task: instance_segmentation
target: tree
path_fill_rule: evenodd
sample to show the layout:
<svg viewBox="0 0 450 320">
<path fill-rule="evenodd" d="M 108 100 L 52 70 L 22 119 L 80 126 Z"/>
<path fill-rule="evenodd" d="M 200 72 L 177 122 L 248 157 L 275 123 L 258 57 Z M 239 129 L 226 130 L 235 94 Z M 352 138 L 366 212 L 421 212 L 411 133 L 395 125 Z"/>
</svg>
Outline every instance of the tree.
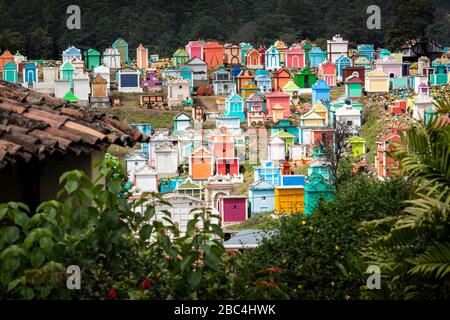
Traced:
<svg viewBox="0 0 450 320">
<path fill-rule="evenodd" d="M 442 18 L 437 20 L 434 24 L 430 25 L 427 29 L 427 32 L 428 38 L 434 39 L 436 42 L 441 44 L 445 46 L 450 43 L 450 16 L 446 13 L 442 13 L 440 14 L 444 16 Z"/>
<path fill-rule="evenodd" d="M 387 24 L 386 37 L 386 41 L 390 48 L 395 49 L 399 49 L 406 43 L 410 44 L 417 43 L 422 50 L 425 47 L 429 40 L 426 33 L 427 28 L 434 22 L 436 9 L 432 0 L 415 0 L 412 4 L 412 1 L 396 0 L 392 0 L 388 8 L 393 13 Z"/>
<path fill-rule="evenodd" d="M 367 176 L 361 175 L 354 177 L 342 185 L 333 202 L 320 202 L 318 209 L 312 215 L 294 214 L 280 218 L 278 225 L 268 238 L 264 240 L 259 247 L 244 254 L 237 263 L 236 291 L 245 296 L 237 296 L 236 298 L 253 298 L 259 299 L 266 298 L 261 292 L 258 296 L 253 291 L 239 290 L 239 285 L 244 287 L 258 280 L 259 271 L 268 268 L 281 268 L 281 272 L 277 276 L 277 280 L 284 292 L 292 299 L 358 299 L 361 292 L 361 287 L 365 285 L 365 280 L 349 278 L 342 274 L 338 265 L 345 262 L 349 256 L 358 256 L 361 248 L 367 241 L 368 233 L 362 232 L 359 228 L 361 222 L 378 218 L 385 218 L 398 212 L 405 206 L 403 202 L 408 196 L 408 188 L 403 179 L 382 182 Z M 251 293 L 251 297 L 244 295 Z"/>
<path fill-rule="evenodd" d="M 17 50 L 21 52 L 21 53 L 25 53 L 26 51 L 25 43 L 25 39 L 23 35 L 21 33 L 17 32 L 12 32 L 9 30 L 4 30 L 4 31 L 0 33 L 0 48 L 4 50 L 8 50 L 14 54 Z"/>
<path fill-rule="evenodd" d="M 110 158 L 100 169 L 101 176 L 93 182 L 83 172 L 75 170 L 63 174 L 60 179 L 63 188 L 59 193 L 63 201 L 52 200 L 43 203 L 32 213 L 25 204 L 11 202 L 0 205 L 0 299 L 108 299 L 108 291 L 113 290 L 119 299 L 205 299 L 228 298 L 230 284 L 226 270 L 227 262 L 223 247 L 219 239 L 223 237 L 221 228 L 213 222 L 216 218 L 206 210 L 196 209 L 193 219 L 188 222 L 186 235 L 181 235 L 177 226 L 172 222 L 170 213 L 163 211 L 164 221 L 152 219 L 155 214 L 155 207 L 150 203 L 141 214 L 136 214 L 136 208 L 144 204 L 148 196 L 164 205 L 170 205 L 157 194 L 146 194 L 135 202 L 122 196 L 122 179 Z M 81 270 L 82 284 L 80 290 L 66 290 L 66 267 L 77 264 Z"/>
<path fill-rule="evenodd" d="M 257 24 L 255 21 L 250 21 L 240 26 L 239 28 L 234 34 L 230 35 L 230 41 L 237 43 L 245 42 L 254 43 Z"/>
<path fill-rule="evenodd" d="M 40 27 L 30 33 L 28 40 L 28 52 L 31 58 L 50 58 L 52 54 L 52 47 L 53 43 L 51 38 L 47 32 L 47 31 Z"/>
<path fill-rule="evenodd" d="M 224 40 L 221 36 L 223 31 L 221 23 L 215 18 L 206 16 L 197 20 L 192 30 L 190 37 L 191 39 L 195 39 L 202 38 L 206 40 Z"/>
<path fill-rule="evenodd" d="M 68 30 L 65 23 L 67 17 L 64 13 L 71 2 L 67 0 L 47 0 L 31 2 L 4 0 L 0 2 L 0 22 L 11 32 L 17 32 L 27 37 L 38 28 L 46 30 L 52 41 L 50 58 L 60 58 L 61 51 L 72 45 L 82 48 L 95 48 L 101 52 L 120 36 L 129 42 L 131 52 L 140 42 L 147 46 L 153 46 L 152 51 L 162 56 L 169 56 L 178 48 L 183 46 L 190 40 L 201 37 L 228 42 L 248 42 L 257 47 L 261 45 L 268 46 L 279 38 L 291 43 L 306 39 L 329 38 L 338 33 L 348 38 L 353 43 L 372 43 L 378 45 L 402 46 L 406 40 L 418 37 L 416 31 L 425 30 L 429 24 L 435 26 L 425 34 L 444 43 L 450 42 L 445 26 L 448 22 L 447 15 L 450 10 L 446 0 L 434 0 L 436 9 L 443 14 L 430 15 L 433 0 L 402 1 L 394 0 L 388 9 L 389 0 L 343 0 L 339 1 L 323 0 L 284 0 L 280 1 L 254 0 L 251 5 L 242 0 L 214 1 L 197 0 L 189 1 L 149 1 L 139 0 L 125 1 L 117 0 L 81 1 L 79 4 L 82 9 L 81 30 Z M 366 28 L 367 15 L 364 10 L 370 5 L 378 5 L 382 8 L 383 24 L 382 30 L 370 30 Z M 24 52 L 25 55 L 41 57 L 48 52 Z M 384 21 L 392 15 L 392 22 L 386 28 Z M 389 41 L 385 41 L 385 34 L 389 32 Z M 438 29 L 445 32 L 435 33 Z"/>
<path fill-rule="evenodd" d="M 341 164 L 346 157 L 349 149 L 349 145 L 347 141 L 352 132 L 352 128 L 344 121 L 340 121 L 336 123 L 335 131 L 325 134 L 323 134 L 321 139 L 316 143 L 315 148 L 321 154 L 328 164 L 331 173 L 333 178 L 334 184 L 336 188 L 342 183 L 346 174 L 342 174 L 339 170 Z"/>
<path fill-rule="evenodd" d="M 321 48 L 322 50 L 326 51 L 327 49 L 327 39 L 323 38 L 319 38 L 315 40 L 316 46 Z"/>
</svg>

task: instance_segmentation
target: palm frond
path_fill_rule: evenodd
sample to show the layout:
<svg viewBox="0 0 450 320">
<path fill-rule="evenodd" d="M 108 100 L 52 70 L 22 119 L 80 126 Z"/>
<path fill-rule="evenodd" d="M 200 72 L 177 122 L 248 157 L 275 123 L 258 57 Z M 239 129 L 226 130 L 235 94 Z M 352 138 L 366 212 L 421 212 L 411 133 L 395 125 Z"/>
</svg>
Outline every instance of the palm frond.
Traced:
<svg viewBox="0 0 450 320">
<path fill-rule="evenodd" d="M 431 246 L 429 246 L 425 252 L 413 258 L 406 260 L 410 263 L 415 266 L 407 272 L 410 274 L 425 277 L 430 277 L 435 276 L 439 279 L 443 278 L 448 274 L 450 274 L 450 243 L 442 243 L 436 242 Z"/>
<path fill-rule="evenodd" d="M 391 249 L 398 250 L 396 249 L 411 247 L 411 243 L 416 239 L 418 234 L 416 229 L 405 227 L 396 227 L 391 229 L 389 233 L 381 236 L 375 242 L 371 243 L 371 246 L 380 250 L 393 250 Z"/>
<path fill-rule="evenodd" d="M 443 114 L 450 112 L 450 99 L 448 96 L 444 95 L 443 95 L 435 98 L 435 102 L 434 105 L 437 112 Z"/>
</svg>

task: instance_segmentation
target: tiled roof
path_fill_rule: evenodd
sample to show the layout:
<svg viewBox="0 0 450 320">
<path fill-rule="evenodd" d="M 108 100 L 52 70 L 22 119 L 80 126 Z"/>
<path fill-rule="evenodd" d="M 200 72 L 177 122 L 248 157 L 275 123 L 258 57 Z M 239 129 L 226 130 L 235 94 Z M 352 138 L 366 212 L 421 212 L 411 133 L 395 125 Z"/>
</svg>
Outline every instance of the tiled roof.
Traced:
<svg viewBox="0 0 450 320">
<path fill-rule="evenodd" d="M 204 45 L 204 48 L 223 48 L 224 46 L 218 42 L 212 41 L 208 42 Z"/>
<path fill-rule="evenodd" d="M 346 80 L 347 83 L 361 83 L 361 84 L 363 83 L 362 78 L 361 80 L 358 76 L 354 75 L 353 75 L 346 78 Z"/>
<path fill-rule="evenodd" d="M 179 184 L 178 188 L 177 188 L 178 190 L 191 189 L 201 189 L 201 187 L 200 186 L 196 184 L 191 181 L 186 181 L 186 182 Z"/>
<path fill-rule="evenodd" d="M 102 114 L 94 114 L 85 109 L 61 99 L 55 98 L 29 90 L 19 85 L 0 80 L 0 169 L 18 163 L 28 163 L 32 161 L 41 161 L 48 157 L 72 153 L 78 155 L 82 153 L 89 153 L 95 150 L 104 150 L 111 144 L 122 146 L 132 146 L 137 142 L 147 142 L 149 138 L 130 126 L 124 124 L 118 120 Z"/>
<path fill-rule="evenodd" d="M 266 97 L 271 97 L 269 98 L 277 97 L 281 97 L 285 98 L 286 97 L 290 97 L 290 95 L 289 94 L 278 91 L 275 91 L 271 93 L 266 95 Z"/>
</svg>

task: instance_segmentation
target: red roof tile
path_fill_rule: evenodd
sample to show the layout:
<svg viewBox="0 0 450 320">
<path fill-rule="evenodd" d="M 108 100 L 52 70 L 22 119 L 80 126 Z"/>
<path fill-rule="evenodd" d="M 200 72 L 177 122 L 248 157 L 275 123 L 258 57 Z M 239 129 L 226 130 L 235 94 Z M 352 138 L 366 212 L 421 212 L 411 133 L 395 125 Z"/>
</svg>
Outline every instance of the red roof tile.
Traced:
<svg viewBox="0 0 450 320">
<path fill-rule="evenodd" d="M 50 156 L 71 153 L 78 155 L 82 153 L 88 153 L 94 150 L 105 150 L 111 144 L 122 146 L 132 146 L 137 142 L 147 142 L 150 138 L 135 129 L 103 114 L 97 114 L 61 99 L 55 98 L 29 90 L 19 85 L 0 80 L 0 169 L 20 162 L 41 161 Z"/>
<path fill-rule="evenodd" d="M 392 132 L 382 137 L 378 138 L 376 142 L 379 143 L 383 143 L 390 140 L 394 138 L 399 139 L 400 139 L 400 137 L 396 132 Z"/>
</svg>

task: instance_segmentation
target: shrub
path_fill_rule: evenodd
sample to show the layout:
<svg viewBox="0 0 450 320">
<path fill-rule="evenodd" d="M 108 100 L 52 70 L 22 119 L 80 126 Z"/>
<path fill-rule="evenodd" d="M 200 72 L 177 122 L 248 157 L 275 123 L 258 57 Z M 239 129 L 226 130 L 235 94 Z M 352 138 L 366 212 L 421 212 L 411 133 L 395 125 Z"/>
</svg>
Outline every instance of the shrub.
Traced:
<svg viewBox="0 0 450 320">
<path fill-rule="evenodd" d="M 237 284 L 243 286 L 243 293 L 246 284 L 257 281 L 256 271 L 272 267 L 281 267 L 278 281 L 286 286 L 286 294 L 292 299 L 349 299 L 358 298 L 362 284 L 361 279 L 354 279 L 345 276 L 339 268 L 339 264 L 346 264 L 348 257 L 358 254 L 367 237 L 365 233 L 359 232 L 359 225 L 362 221 L 385 217 L 397 213 L 403 206 L 403 200 L 407 199 L 408 189 L 402 180 L 383 182 L 364 176 L 356 176 L 345 184 L 337 193 L 335 201 L 330 203 L 320 203 L 317 211 L 311 215 L 295 214 L 281 218 L 277 227 L 277 232 L 269 239 L 264 240 L 261 246 L 243 255 L 240 259 L 239 264 Z"/>
<path fill-rule="evenodd" d="M 201 210 L 189 224 L 186 235 L 180 235 L 178 230 L 171 221 L 169 212 L 164 225 L 160 220 L 149 223 L 155 213 L 154 206 L 148 206 L 144 214 L 136 215 L 133 209 L 145 202 L 143 198 L 130 203 L 122 192 L 122 180 L 115 167 L 108 162 L 101 167 L 101 177 L 93 183 L 82 171 L 70 171 L 61 176 L 60 181 L 64 187 L 58 195 L 65 197 L 63 202 L 54 200 L 42 203 L 33 215 L 25 204 L 11 202 L 0 206 L 0 299 L 68 299 L 72 298 L 89 299 L 125 299 L 156 298 L 160 299 L 213 298 L 226 296 L 227 289 L 225 256 L 223 247 L 218 239 L 223 235 L 219 226 L 211 223 L 209 213 Z M 66 267 L 77 264 L 81 269 L 81 290 L 68 290 L 66 286 Z M 195 228 L 199 219 L 203 219 L 204 229 Z M 153 194 L 159 201 L 163 202 L 157 194 Z"/>
</svg>

